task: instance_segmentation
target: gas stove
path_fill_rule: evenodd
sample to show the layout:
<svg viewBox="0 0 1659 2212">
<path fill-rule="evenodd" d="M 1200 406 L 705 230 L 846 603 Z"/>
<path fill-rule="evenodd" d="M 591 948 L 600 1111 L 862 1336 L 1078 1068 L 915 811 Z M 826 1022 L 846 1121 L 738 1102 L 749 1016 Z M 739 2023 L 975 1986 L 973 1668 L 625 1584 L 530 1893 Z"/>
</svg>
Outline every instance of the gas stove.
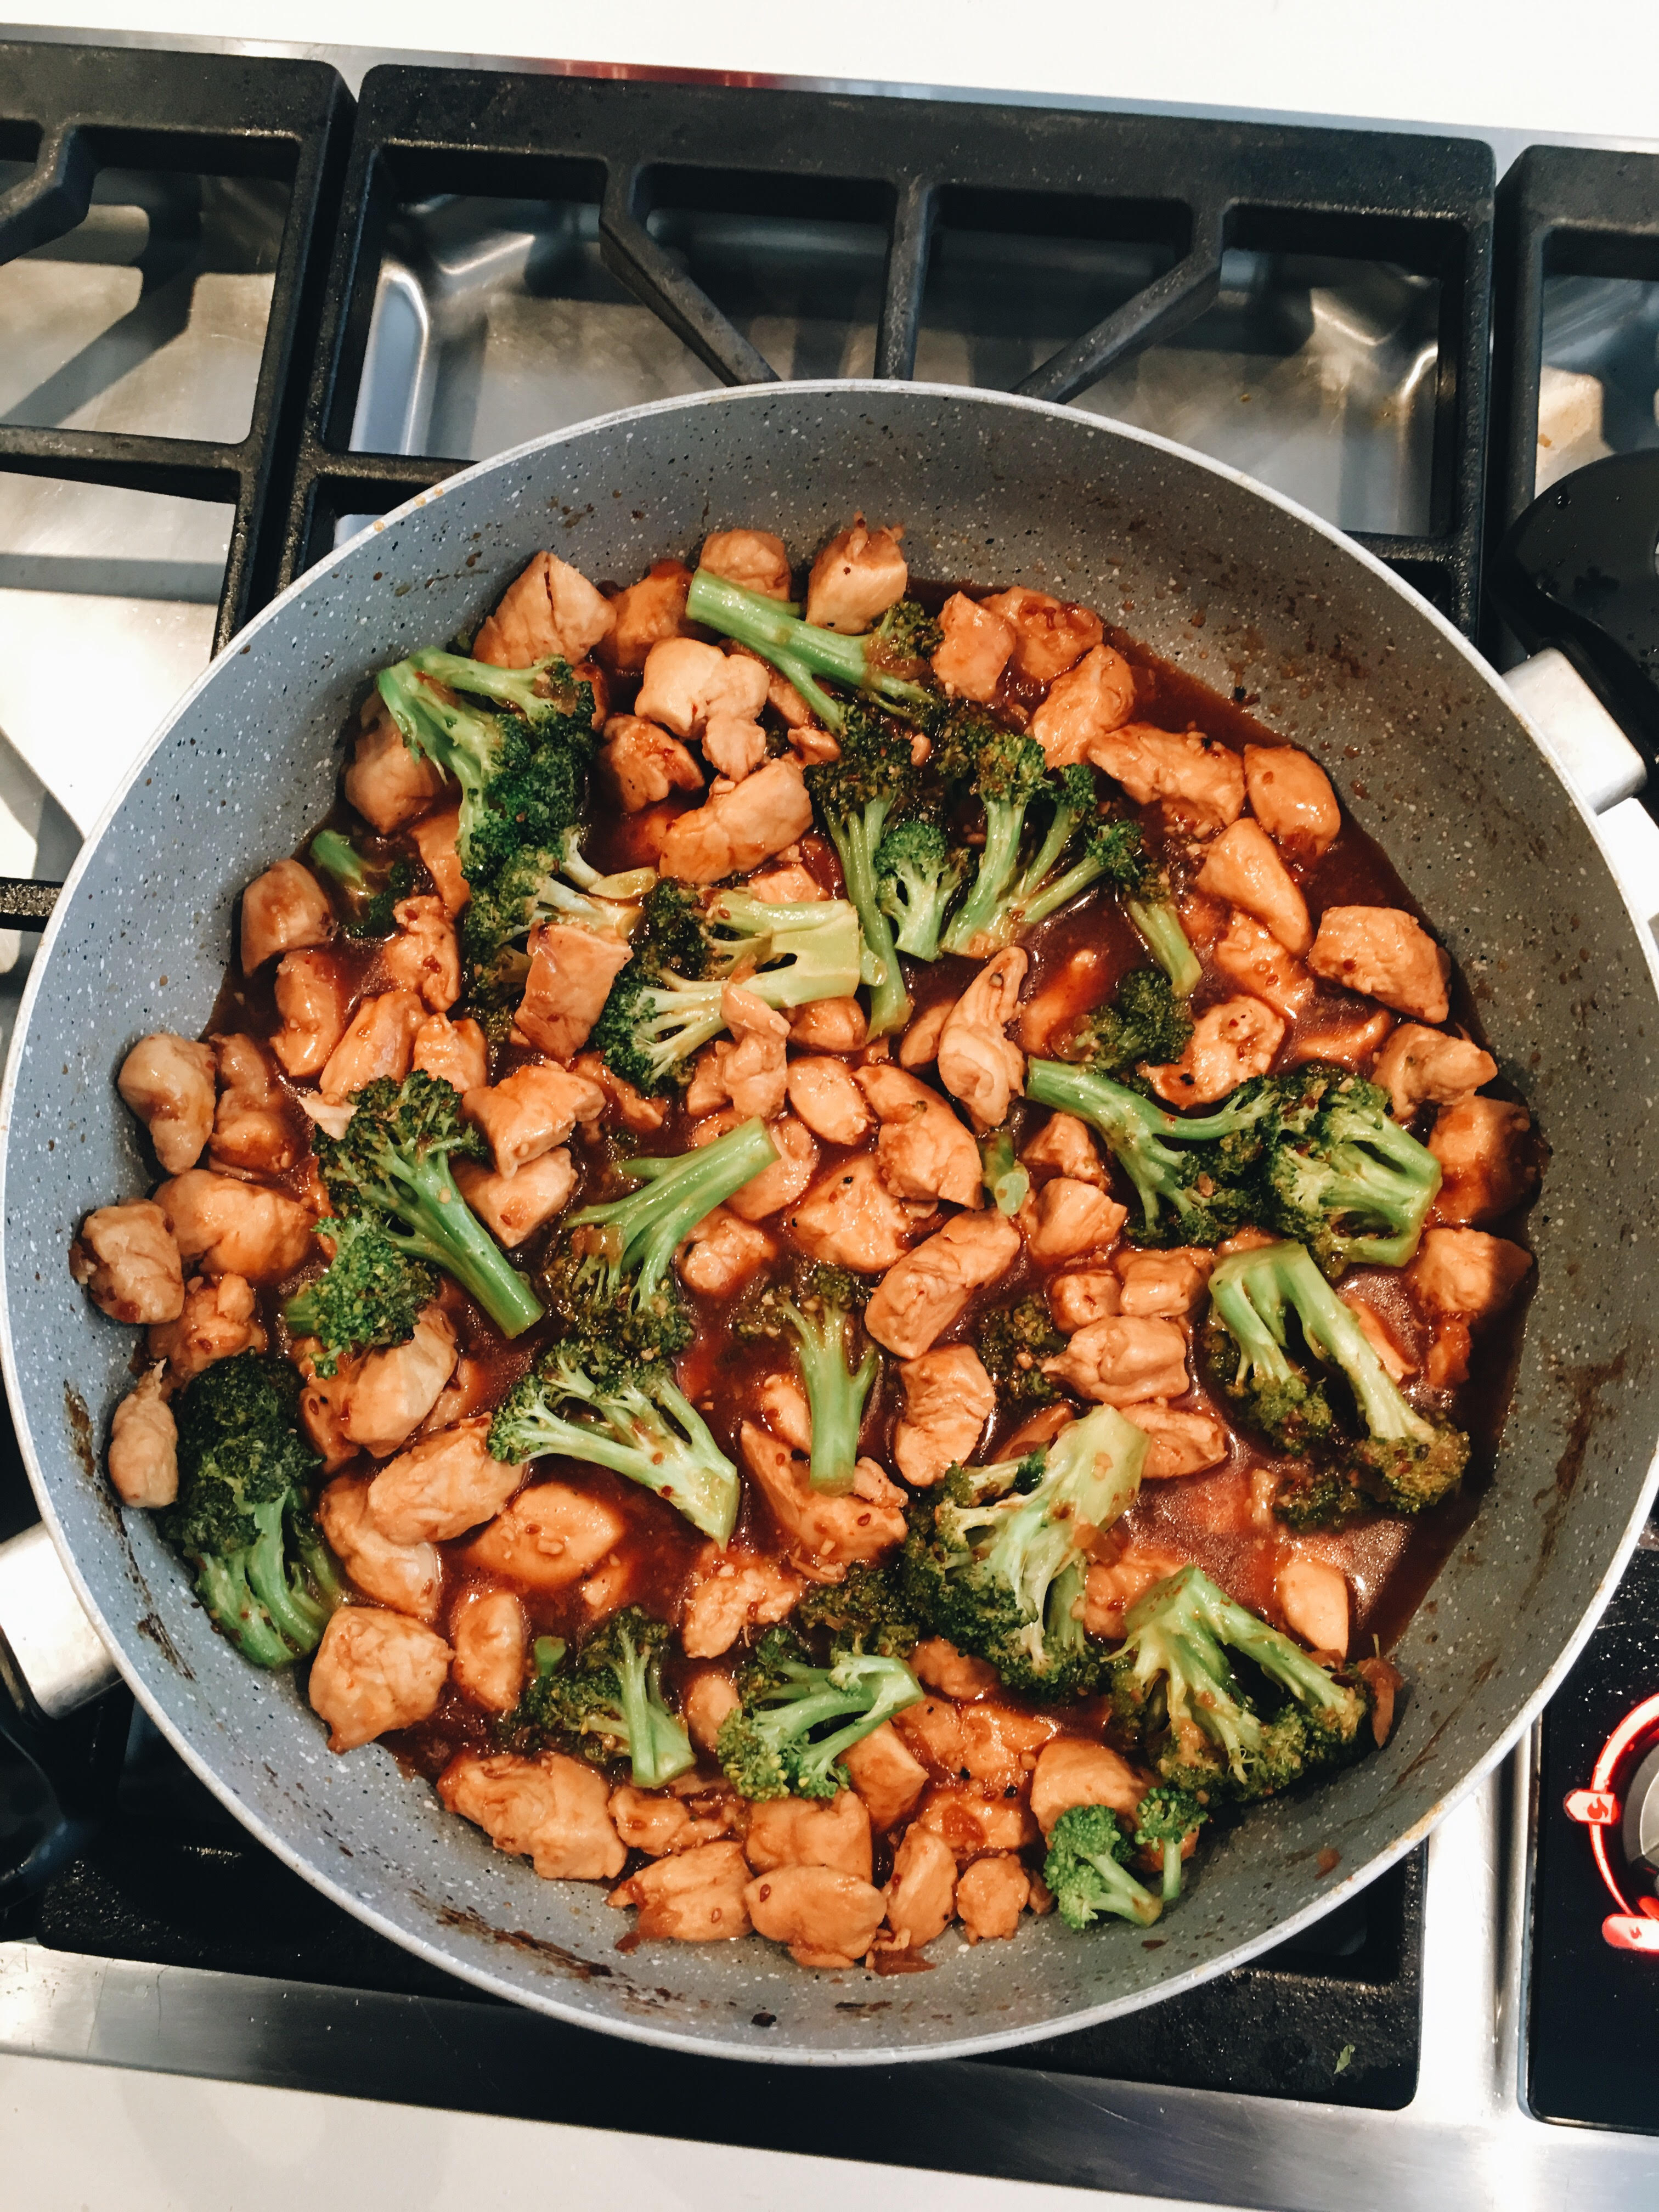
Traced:
<svg viewBox="0 0 1659 2212">
<path fill-rule="evenodd" d="M 1530 155 L 1497 191 L 1491 148 L 1476 141 L 472 68 L 323 64 L 36 44 L 1 48 L 0 318 L 15 337 L 0 367 L 0 625 L 99 658 L 114 707 L 64 747 L 56 692 L 0 672 L 0 1018 L 8 1029 L 53 879 L 167 703 L 268 597 L 371 520 L 473 459 L 603 410 L 738 380 L 871 374 L 1020 389 L 1144 425 L 1227 460 L 1348 528 L 1474 635 L 1486 548 L 1557 472 L 1658 437 L 1659 158 Z M 1602 1938 L 1609 1917 L 1659 1929 L 1648 1850 L 1649 1733 L 1596 1763 L 1626 1716 L 1659 1693 L 1659 1534 L 1653 1537 L 1540 1729 L 1403 1863 L 1304 1936 L 1186 1997 L 995 2059 L 861 2075 L 858 2156 L 919 2166 L 1310 2211 L 1355 2200 L 1440 2209 L 1504 2201 L 1650 2205 L 1659 2190 L 1659 1956 Z M 605 2039 L 484 2000 L 343 1917 L 251 1842 L 116 1688 L 58 1723 L 18 1722 L 0 1747 L 0 2048 L 622 2129 L 648 2108 L 655 2134 L 833 2153 L 806 2074 L 773 2069 L 759 2109 L 738 2067 L 650 2050 L 630 2053 L 625 2095 Z M 1659 835 L 1637 793 L 1649 764 L 1582 703 L 1569 753 L 1644 915 L 1659 914 Z M 10 1434 L 0 1435 L 0 1542 L 34 1517 Z M 1576 166 L 1617 158 L 1620 192 Z M 1502 665 L 1516 648 L 1496 627 L 1482 641 Z"/>
</svg>

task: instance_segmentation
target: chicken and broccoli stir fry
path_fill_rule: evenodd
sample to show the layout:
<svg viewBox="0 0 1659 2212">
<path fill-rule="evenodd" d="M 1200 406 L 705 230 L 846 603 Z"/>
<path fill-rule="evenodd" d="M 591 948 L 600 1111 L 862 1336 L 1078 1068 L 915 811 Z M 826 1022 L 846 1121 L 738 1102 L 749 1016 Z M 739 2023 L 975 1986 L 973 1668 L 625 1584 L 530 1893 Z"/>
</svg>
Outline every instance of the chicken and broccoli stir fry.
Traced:
<svg viewBox="0 0 1659 2212">
<path fill-rule="evenodd" d="M 624 1942 L 769 1937 L 810 1967 L 911 1965 L 954 1923 L 969 1942 L 1012 1937 L 1029 1914 L 1148 1925 L 1176 1900 L 1205 1830 L 1384 1741 L 1401 1678 L 1382 1656 L 1472 1510 L 1465 1470 L 1494 1439 L 1528 1254 L 1515 1236 L 1539 1176 L 1530 1121 L 1454 1011 L 1450 964 L 1314 760 L 1045 592 L 913 590 L 899 532 L 857 520 L 801 570 L 775 536 L 733 527 L 619 588 L 540 553 L 472 635 L 381 671 L 355 724 L 338 804 L 297 857 L 278 857 L 242 894 L 238 953 L 210 1035 L 134 1042 L 117 1086 L 147 1133 L 160 1180 L 83 1221 L 70 1265 L 103 1313 L 144 1331 L 142 1378 L 114 1413 L 107 1469 L 124 1503 L 155 1511 L 217 1626 L 250 1662 L 298 1668 L 337 1753 L 381 1740 L 453 1809 L 546 1879 L 601 1881 L 637 1917 Z"/>
</svg>

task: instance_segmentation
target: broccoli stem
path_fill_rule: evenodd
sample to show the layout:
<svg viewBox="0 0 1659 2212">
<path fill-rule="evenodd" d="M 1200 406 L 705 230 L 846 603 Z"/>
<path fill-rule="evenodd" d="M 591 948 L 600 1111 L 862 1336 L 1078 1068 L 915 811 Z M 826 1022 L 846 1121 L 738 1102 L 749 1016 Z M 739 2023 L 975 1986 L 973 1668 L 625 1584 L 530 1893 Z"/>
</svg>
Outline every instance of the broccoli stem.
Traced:
<svg viewBox="0 0 1659 2212">
<path fill-rule="evenodd" d="M 507 1338 L 519 1336 L 541 1319 L 543 1310 L 528 1282 L 514 1267 L 466 1204 L 453 1178 L 447 1156 L 422 1156 L 411 1164 L 388 1149 L 380 1162 L 390 1202 L 385 1228 L 389 1240 L 408 1255 L 441 1267 L 474 1298 Z"/>
<path fill-rule="evenodd" d="M 1030 1175 L 1016 1158 L 1011 1131 L 1003 1127 L 980 1139 L 979 1147 L 985 1187 L 1000 1212 L 1008 1216 L 1017 1215 L 1030 1193 Z"/>
<path fill-rule="evenodd" d="M 875 854 L 883 836 L 889 804 L 885 799 L 870 803 L 859 815 L 847 817 L 826 812 L 826 823 L 842 863 L 847 896 L 856 910 L 865 945 L 876 970 L 868 979 L 871 995 L 866 1033 L 871 1039 L 901 1031 L 909 1022 L 911 1006 L 890 921 L 880 903 Z"/>
<path fill-rule="evenodd" d="M 324 830 L 312 842 L 308 854 L 316 866 L 350 890 L 361 894 L 368 890 L 369 878 L 364 863 L 348 839 L 337 830 Z"/>
<path fill-rule="evenodd" d="M 264 1502 L 252 1510 L 258 1534 L 247 1556 L 247 1580 L 254 1595 L 264 1607 L 277 1632 L 298 1652 L 311 1650 L 319 1635 L 331 1608 L 319 1603 L 295 1584 L 286 1557 L 284 1501 L 278 1499 Z"/>
<path fill-rule="evenodd" d="M 1034 1103 L 1069 1112 L 1093 1126 L 1128 1175 L 1140 1199 L 1148 1226 L 1157 1222 L 1159 1198 L 1169 1195 L 1179 1207 L 1184 1194 L 1173 1183 L 1182 1162 L 1164 1140 L 1176 1138 L 1184 1143 L 1200 1143 L 1232 1133 L 1239 1121 L 1227 1105 L 1208 1116 L 1180 1116 L 1107 1078 L 1053 1060 L 1034 1058 L 1027 1063 L 1025 1094 Z"/>
<path fill-rule="evenodd" d="M 776 1160 L 777 1152 L 764 1122 L 756 1116 L 708 1146 L 676 1157 L 627 1160 L 622 1170 L 647 1186 L 618 1199 L 585 1208 L 569 1217 L 568 1229 L 614 1226 L 621 1230 L 623 1266 L 633 1249 L 644 1248 L 638 1276 L 639 1296 L 648 1299 L 666 1273 L 678 1245 L 711 1212 Z"/>
<path fill-rule="evenodd" d="M 823 1495 L 845 1495 L 853 1488 L 864 1408 L 879 1368 L 879 1355 L 872 1346 L 855 1370 L 849 1368 L 851 1318 L 842 1308 L 829 1307 L 812 1316 L 786 1303 L 780 1309 L 797 1333 L 797 1352 L 810 1408 L 811 1435 L 809 1474 L 811 1489 Z"/>
<path fill-rule="evenodd" d="M 878 696 L 896 709 L 927 710 L 937 703 L 934 695 L 924 687 L 871 666 L 866 638 L 833 632 L 805 623 L 787 605 L 728 582 L 700 568 L 693 580 L 687 599 L 687 617 L 746 645 L 775 666 L 808 702 L 830 730 L 841 730 L 844 708 L 816 681 L 820 675 Z"/>
<path fill-rule="evenodd" d="M 255 1595 L 247 1575 L 246 1553 L 228 1557 L 209 1554 L 200 1559 L 195 1588 L 203 1604 L 240 1653 L 252 1663 L 269 1668 L 280 1668 L 291 1663 L 295 1651 L 277 1632 L 261 1601 Z"/>
<path fill-rule="evenodd" d="M 981 939 L 991 940 L 1006 933 L 1000 925 L 1024 918 L 1006 915 L 1004 905 L 1018 868 L 1019 848 L 1026 811 L 1024 801 L 1013 805 L 989 799 L 986 803 L 986 839 L 974 884 L 940 939 L 944 951 L 965 955 L 973 952 Z"/>
<path fill-rule="evenodd" d="M 1201 966 L 1186 934 L 1176 906 L 1169 900 L 1125 896 L 1122 902 L 1124 911 L 1155 961 L 1169 977 L 1177 996 L 1188 998 L 1200 979 Z"/>
</svg>

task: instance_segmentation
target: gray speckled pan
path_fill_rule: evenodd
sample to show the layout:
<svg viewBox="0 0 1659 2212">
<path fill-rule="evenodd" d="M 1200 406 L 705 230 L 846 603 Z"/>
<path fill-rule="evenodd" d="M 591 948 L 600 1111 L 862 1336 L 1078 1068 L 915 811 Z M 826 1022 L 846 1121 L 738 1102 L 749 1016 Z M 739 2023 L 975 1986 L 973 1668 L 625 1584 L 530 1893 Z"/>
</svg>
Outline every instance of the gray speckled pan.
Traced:
<svg viewBox="0 0 1659 2212">
<path fill-rule="evenodd" d="M 188 696 L 83 854 L 35 966 L 5 1086 L 4 1370 L 42 1510 L 125 1674 L 170 1740 L 249 1828 L 301 1874 L 380 1931 L 490 1991 L 622 2035 L 761 2059 L 849 2063 L 971 2052 L 1084 2025 L 1199 1982 L 1283 1937 L 1410 1848 L 1511 1739 L 1565 1670 L 1618 1574 L 1650 1494 L 1659 1401 L 1654 949 L 1630 919 L 1587 822 L 1487 670 L 1427 606 L 1341 536 L 1223 469 L 1152 439 L 1062 409 L 951 389 L 842 383 L 752 388 L 617 415 L 475 468 L 388 519 L 268 610 Z M 1116 1926 L 1083 1940 L 1047 1920 L 975 1951 L 943 1939 L 933 1972 L 897 1978 L 800 1970 L 765 1942 L 616 1948 L 624 1924 L 598 1887 L 549 1884 L 498 1853 L 376 1747 L 333 1758 L 295 1680 L 256 1673 L 217 1638 L 143 1515 L 120 1513 L 93 1459 L 128 1378 L 133 1335 L 100 1318 L 69 1280 L 65 1251 L 86 1209 L 145 1189 L 151 1172 L 112 1078 L 131 1040 L 159 1026 L 197 1034 L 218 991 L 238 891 L 324 812 L 335 787 L 342 726 L 379 665 L 473 623 L 531 552 L 547 544 L 596 578 L 628 578 L 670 549 L 689 555 L 709 526 L 767 526 L 802 554 L 857 507 L 904 520 L 917 574 L 1035 586 L 1095 605 L 1200 678 L 1259 692 L 1262 718 L 1323 761 L 1358 822 L 1382 842 L 1469 977 L 1504 1074 L 1521 1085 L 1554 1151 L 1534 1226 L 1540 1272 L 1502 1455 L 1468 1540 L 1441 1577 L 1396 1655 L 1410 1687 L 1391 1743 L 1317 1795 L 1261 1808 L 1209 1851 L 1155 1951 Z"/>
</svg>

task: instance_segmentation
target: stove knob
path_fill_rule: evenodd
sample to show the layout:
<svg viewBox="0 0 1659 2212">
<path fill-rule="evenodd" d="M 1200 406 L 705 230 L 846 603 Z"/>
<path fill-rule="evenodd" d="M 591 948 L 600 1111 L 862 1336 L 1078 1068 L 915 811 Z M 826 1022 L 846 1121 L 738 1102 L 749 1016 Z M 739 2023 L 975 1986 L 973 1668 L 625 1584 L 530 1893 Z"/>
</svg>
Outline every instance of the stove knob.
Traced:
<svg viewBox="0 0 1659 2212">
<path fill-rule="evenodd" d="M 1625 1795 L 1621 1841 L 1626 1864 L 1633 1869 L 1644 1867 L 1650 1874 L 1659 1877 L 1659 1745 L 1653 1747 L 1637 1770 Z"/>
</svg>

